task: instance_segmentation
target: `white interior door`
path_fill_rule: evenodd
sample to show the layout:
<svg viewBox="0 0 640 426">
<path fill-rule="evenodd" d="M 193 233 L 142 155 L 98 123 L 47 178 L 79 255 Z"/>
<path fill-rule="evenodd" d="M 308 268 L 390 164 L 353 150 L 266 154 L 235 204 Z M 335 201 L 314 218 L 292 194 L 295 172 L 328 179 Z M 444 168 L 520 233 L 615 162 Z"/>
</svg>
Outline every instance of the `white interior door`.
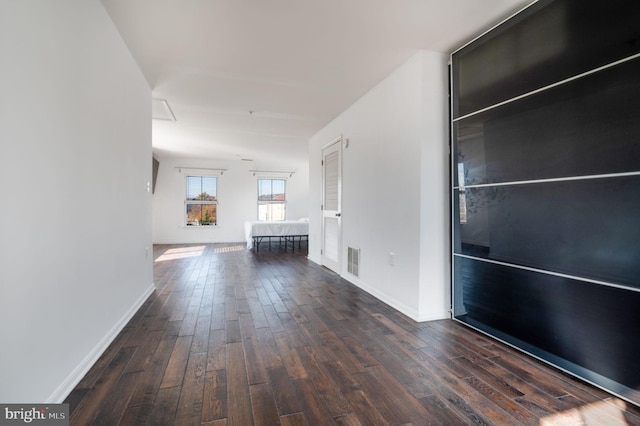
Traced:
<svg viewBox="0 0 640 426">
<path fill-rule="evenodd" d="M 341 159 L 342 149 L 342 139 L 340 138 L 328 146 L 323 149 L 322 155 L 323 177 L 322 229 L 322 264 L 337 273 L 341 273 L 341 197 L 342 163 Z"/>
</svg>

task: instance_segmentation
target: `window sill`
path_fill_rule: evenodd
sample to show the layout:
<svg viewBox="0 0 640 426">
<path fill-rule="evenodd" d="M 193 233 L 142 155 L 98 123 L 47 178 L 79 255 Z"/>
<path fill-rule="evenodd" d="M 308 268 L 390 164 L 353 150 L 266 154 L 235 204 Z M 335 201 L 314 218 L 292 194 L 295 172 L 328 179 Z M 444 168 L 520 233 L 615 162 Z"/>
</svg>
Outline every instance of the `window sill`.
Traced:
<svg viewBox="0 0 640 426">
<path fill-rule="evenodd" d="M 220 225 L 180 225 L 178 226 L 184 229 L 215 229 L 220 228 Z"/>
</svg>

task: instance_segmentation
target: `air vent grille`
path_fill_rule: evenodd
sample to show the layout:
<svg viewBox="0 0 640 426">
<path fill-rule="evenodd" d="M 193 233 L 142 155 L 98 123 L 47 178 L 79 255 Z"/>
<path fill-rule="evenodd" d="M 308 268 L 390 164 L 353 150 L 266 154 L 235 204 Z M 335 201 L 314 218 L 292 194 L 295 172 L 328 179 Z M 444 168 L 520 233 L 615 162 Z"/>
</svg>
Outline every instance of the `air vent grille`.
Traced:
<svg viewBox="0 0 640 426">
<path fill-rule="evenodd" d="M 347 271 L 355 276 L 359 276 L 360 249 L 348 247 L 348 262 Z"/>
</svg>

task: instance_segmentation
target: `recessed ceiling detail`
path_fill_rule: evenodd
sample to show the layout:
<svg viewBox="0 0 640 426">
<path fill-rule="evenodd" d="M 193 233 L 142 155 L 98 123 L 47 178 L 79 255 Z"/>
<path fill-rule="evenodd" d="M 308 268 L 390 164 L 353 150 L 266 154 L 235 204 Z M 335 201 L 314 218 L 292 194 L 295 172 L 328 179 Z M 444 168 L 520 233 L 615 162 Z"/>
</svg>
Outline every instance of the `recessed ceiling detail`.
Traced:
<svg viewBox="0 0 640 426">
<path fill-rule="evenodd" d="M 177 121 L 166 99 L 152 98 L 152 118 L 158 120 L 173 121 Z"/>
<path fill-rule="evenodd" d="M 399 1 L 335 0 L 313 1 L 287 0 L 199 1 L 163 0 L 101 0 L 151 88 L 154 97 L 153 148 L 156 155 L 215 160 L 237 160 L 235 153 L 244 152 L 243 156 L 284 169 L 308 163 L 310 138 L 420 50 L 441 52 L 445 67 L 448 54 L 464 42 L 505 18 L 533 0 L 413 0 Z"/>
</svg>

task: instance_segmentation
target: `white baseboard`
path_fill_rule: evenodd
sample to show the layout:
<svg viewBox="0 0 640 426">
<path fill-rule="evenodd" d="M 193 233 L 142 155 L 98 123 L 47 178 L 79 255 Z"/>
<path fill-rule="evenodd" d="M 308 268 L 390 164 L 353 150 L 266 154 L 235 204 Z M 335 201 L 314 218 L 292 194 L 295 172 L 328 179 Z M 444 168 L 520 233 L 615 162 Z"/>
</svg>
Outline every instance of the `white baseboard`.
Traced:
<svg viewBox="0 0 640 426">
<path fill-rule="evenodd" d="M 423 315 L 418 317 L 418 319 L 412 318 L 418 322 L 423 322 L 439 320 L 444 319 L 452 319 L 451 312 L 447 310 L 439 312 L 431 313 L 427 315 Z"/>
<path fill-rule="evenodd" d="M 444 310 L 441 312 L 431 312 L 426 315 L 420 315 L 417 310 L 391 297 L 387 294 L 380 291 L 375 288 L 368 285 L 362 281 L 350 274 L 343 274 L 341 277 L 375 297 L 381 301 L 417 322 L 423 322 L 451 318 L 450 311 Z"/>
<path fill-rule="evenodd" d="M 386 304 L 417 321 L 418 312 L 414 309 L 382 292 L 373 287 L 370 286 L 354 276 L 350 274 L 343 274 L 342 277 L 343 278 L 366 292 L 372 295 Z"/>
<path fill-rule="evenodd" d="M 143 293 L 139 298 L 123 316 L 98 343 L 83 360 L 58 387 L 47 400 L 47 403 L 62 403 L 75 387 L 82 379 L 114 340 L 155 289 L 153 282 Z"/>
<path fill-rule="evenodd" d="M 417 310 L 397 300 L 369 285 L 349 273 L 339 275 L 344 279 L 359 288 L 375 297 L 381 301 L 417 322 L 422 322 L 443 319 L 447 319 L 451 318 L 451 313 L 447 309 L 440 312 L 431 312 L 426 315 L 419 315 Z M 321 266 L 322 266 L 321 259 L 318 259 L 308 254 L 307 259 Z"/>
</svg>

